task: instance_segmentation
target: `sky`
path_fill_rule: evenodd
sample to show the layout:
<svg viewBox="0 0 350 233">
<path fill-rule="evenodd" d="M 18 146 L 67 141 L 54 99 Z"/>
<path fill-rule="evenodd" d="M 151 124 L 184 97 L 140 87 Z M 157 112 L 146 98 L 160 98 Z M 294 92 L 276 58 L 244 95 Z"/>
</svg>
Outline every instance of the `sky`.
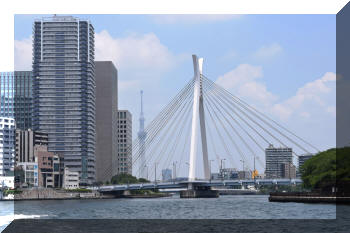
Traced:
<svg viewBox="0 0 350 233">
<path fill-rule="evenodd" d="M 193 76 L 192 53 L 204 58 L 203 73 L 214 82 L 223 86 L 233 94 L 240 97 L 251 105 L 261 110 L 301 137 L 322 150 L 335 146 L 335 134 L 336 118 L 335 114 L 336 28 L 336 15 L 331 15 L 74 15 L 81 18 L 89 19 L 95 28 L 95 60 L 112 60 L 118 69 L 119 97 L 119 109 L 127 109 L 133 114 L 133 137 L 137 135 L 140 106 L 140 90 L 144 90 L 144 110 L 147 125 Z M 15 15 L 15 70 L 31 70 L 31 45 L 32 24 L 35 19 L 39 19 L 44 15 Z"/>
</svg>

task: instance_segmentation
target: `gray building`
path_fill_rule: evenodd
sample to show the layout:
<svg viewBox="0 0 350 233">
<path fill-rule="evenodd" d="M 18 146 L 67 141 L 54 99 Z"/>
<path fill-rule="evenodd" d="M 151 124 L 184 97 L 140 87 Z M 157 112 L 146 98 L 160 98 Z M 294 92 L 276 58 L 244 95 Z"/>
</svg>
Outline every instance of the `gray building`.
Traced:
<svg viewBox="0 0 350 233">
<path fill-rule="evenodd" d="M 15 148 L 16 152 L 16 160 L 15 158 L 16 163 L 23 162 L 35 162 L 35 160 L 34 149 L 35 145 L 47 145 L 48 143 L 48 134 L 46 133 L 39 132 L 35 132 L 29 129 L 30 130 L 24 130 L 16 129 L 16 144 Z"/>
<path fill-rule="evenodd" d="M 111 61 L 95 61 L 95 68 L 96 90 L 96 181 L 100 181 L 104 182 L 111 179 L 118 172 L 117 167 L 117 156 L 118 142 L 117 144 L 118 136 L 117 132 L 118 104 L 118 81 L 117 70 Z"/>
<path fill-rule="evenodd" d="M 49 137 L 48 150 L 63 155 L 65 164 L 70 170 L 79 172 L 80 180 L 81 185 L 92 184 L 95 180 L 95 75 L 94 52 L 94 28 L 89 21 L 69 16 L 53 16 L 35 20 L 33 27 L 33 118 L 32 122 L 34 131 L 39 131 L 48 133 Z"/>
<path fill-rule="evenodd" d="M 32 106 L 33 102 L 32 89 L 32 71 L 15 71 L 14 74 L 14 116 L 16 123 L 16 128 L 24 130 L 31 129 L 32 127 Z"/>
<path fill-rule="evenodd" d="M 297 176 L 300 177 L 301 175 L 301 168 L 307 160 L 313 157 L 315 155 L 311 154 L 306 154 L 298 156 L 298 167 Z"/>
<path fill-rule="evenodd" d="M 285 164 L 293 164 L 292 159 L 292 148 L 281 148 L 283 147 L 277 148 L 273 147 L 273 145 L 270 145 L 269 147 L 265 149 L 266 163 L 266 171 L 265 169 L 266 178 L 284 178 L 285 174 Z"/>
<path fill-rule="evenodd" d="M 132 117 L 131 113 L 127 110 L 119 110 L 118 113 L 118 164 L 117 168 L 118 170 L 118 174 L 123 173 L 132 174 Z"/>
</svg>

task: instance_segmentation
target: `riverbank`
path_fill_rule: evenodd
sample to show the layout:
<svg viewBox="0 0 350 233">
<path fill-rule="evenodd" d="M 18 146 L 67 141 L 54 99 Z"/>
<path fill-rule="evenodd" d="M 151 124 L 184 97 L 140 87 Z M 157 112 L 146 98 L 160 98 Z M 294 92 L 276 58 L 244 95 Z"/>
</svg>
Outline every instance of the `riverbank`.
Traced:
<svg viewBox="0 0 350 233">
<path fill-rule="evenodd" d="M 269 200 L 271 202 L 290 202 L 311 203 L 335 203 L 350 204 L 350 195 L 349 197 L 343 196 L 329 195 L 317 193 L 297 192 L 294 193 L 290 192 L 273 192 L 275 193 L 270 193 Z"/>
<path fill-rule="evenodd" d="M 168 197 L 172 194 L 164 193 L 153 193 L 135 194 L 127 192 L 127 193 L 116 196 L 111 194 L 102 194 L 97 191 L 79 192 L 67 190 L 52 189 L 46 188 L 35 188 L 31 189 L 24 189 L 16 192 L 14 195 L 12 193 L 11 198 L 6 198 L 0 199 L 0 201 L 19 201 L 42 200 L 65 200 L 88 199 L 103 199 L 126 198 L 153 198 Z"/>
</svg>

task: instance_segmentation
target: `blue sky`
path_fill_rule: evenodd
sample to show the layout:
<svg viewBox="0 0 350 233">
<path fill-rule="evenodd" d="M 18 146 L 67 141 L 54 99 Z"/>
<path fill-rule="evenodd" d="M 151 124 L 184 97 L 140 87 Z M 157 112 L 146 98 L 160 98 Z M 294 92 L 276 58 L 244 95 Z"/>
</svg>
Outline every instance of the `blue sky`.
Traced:
<svg viewBox="0 0 350 233">
<path fill-rule="evenodd" d="M 75 15 L 82 18 L 89 19 L 96 29 L 96 60 L 113 60 L 119 72 L 119 108 L 128 109 L 133 113 L 134 136 L 138 127 L 139 105 L 139 90 L 144 89 L 146 119 L 148 123 L 193 76 L 191 55 L 196 54 L 204 58 L 203 74 L 219 84 L 225 84 L 230 91 L 260 109 L 321 149 L 325 149 L 335 146 L 335 74 L 336 68 L 335 45 L 336 15 L 330 15 L 163 15 Z M 15 15 L 15 69 L 30 69 L 32 21 L 42 15 Z"/>
</svg>

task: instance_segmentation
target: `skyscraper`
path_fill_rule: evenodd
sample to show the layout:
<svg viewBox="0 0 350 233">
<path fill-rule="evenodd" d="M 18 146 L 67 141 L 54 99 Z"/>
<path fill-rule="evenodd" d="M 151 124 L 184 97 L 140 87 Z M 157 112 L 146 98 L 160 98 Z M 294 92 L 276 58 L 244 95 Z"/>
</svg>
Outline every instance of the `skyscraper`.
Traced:
<svg viewBox="0 0 350 233">
<path fill-rule="evenodd" d="M 96 97 L 96 180 L 104 182 L 109 180 L 118 173 L 117 166 L 118 132 L 117 134 L 118 102 L 118 79 L 117 70 L 111 61 L 95 61 Z"/>
<path fill-rule="evenodd" d="M 49 151 L 55 152 L 63 155 L 65 164 L 70 170 L 79 172 L 80 180 L 80 184 L 91 184 L 95 179 L 95 75 L 94 52 L 94 28 L 89 21 L 69 16 L 55 16 L 51 17 L 46 17 L 35 21 L 33 27 L 33 127 L 34 131 L 39 131 L 48 133 L 49 138 L 48 147 Z"/>
<path fill-rule="evenodd" d="M 139 176 L 142 178 L 147 178 L 146 170 L 145 166 L 147 166 L 145 156 L 145 141 L 147 134 L 144 129 L 144 122 L 145 120 L 143 112 L 143 92 L 142 89 L 140 93 L 141 97 L 141 108 L 140 117 L 139 122 L 140 120 L 140 125 L 138 134 L 138 138 L 140 146 L 140 152 L 139 172 Z"/>
<path fill-rule="evenodd" d="M 132 174 L 132 117 L 131 113 L 127 110 L 119 110 L 118 113 L 118 163 L 117 167 L 118 171 L 118 174 L 123 173 Z"/>
</svg>

